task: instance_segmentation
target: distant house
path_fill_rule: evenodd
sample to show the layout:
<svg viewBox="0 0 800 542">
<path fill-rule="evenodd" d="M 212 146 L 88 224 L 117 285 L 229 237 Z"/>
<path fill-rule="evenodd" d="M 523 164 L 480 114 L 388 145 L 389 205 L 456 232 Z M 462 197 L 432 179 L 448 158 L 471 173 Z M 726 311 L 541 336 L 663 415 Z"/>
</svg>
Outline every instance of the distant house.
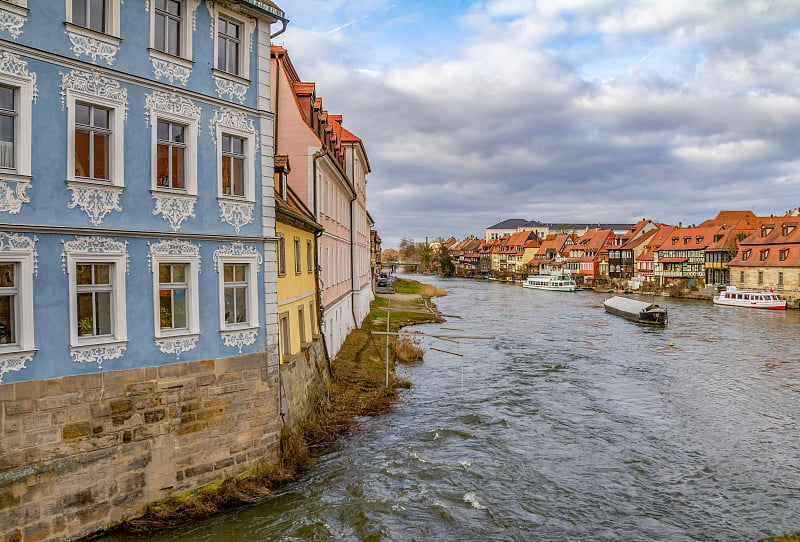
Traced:
<svg viewBox="0 0 800 542">
<path fill-rule="evenodd" d="M 486 227 L 485 240 L 488 241 L 494 239 L 499 239 L 507 235 L 510 235 L 520 230 L 518 229 L 529 221 L 522 219 L 508 219 L 487 228 Z"/>
<path fill-rule="evenodd" d="M 636 273 L 636 257 L 643 253 L 648 240 L 653 236 L 658 229 L 658 225 L 649 220 L 641 220 L 626 233 L 615 238 L 614 245 L 608 248 L 608 276 L 612 279 L 632 279 Z"/>
<path fill-rule="evenodd" d="M 654 251 L 654 276 L 661 286 L 672 279 L 688 280 L 690 286 L 705 282 L 705 250 L 715 242 L 716 237 L 722 230 L 721 226 L 675 228 L 669 237 L 662 242 Z"/>
<path fill-rule="evenodd" d="M 587 231 L 572 244 L 568 248 L 567 268 L 573 274 L 583 278 L 584 283 L 588 284 L 601 279 L 600 263 L 607 252 L 607 248 L 614 238 L 614 233 L 610 230 L 595 228 Z"/>
<path fill-rule="evenodd" d="M 548 235 L 542 242 L 540 247 L 533 260 L 538 266 L 540 274 L 557 274 L 568 272 L 566 265 L 570 246 L 575 244 L 577 237 L 573 234 L 558 234 L 556 235 Z"/>
<path fill-rule="evenodd" d="M 792 306 L 797 306 L 800 299 L 800 217 L 777 217 L 769 221 L 765 221 L 756 232 L 739 242 L 739 252 L 729 261 L 730 283 L 741 288 L 771 288 L 784 295 Z"/>
<path fill-rule="evenodd" d="M 701 223 L 700 227 L 711 226 L 720 226 L 720 231 L 714 236 L 714 242 L 705 250 L 705 278 L 706 284 L 726 284 L 730 283 L 729 264 L 730 260 L 738 251 L 738 242 L 757 231 L 763 221 L 768 219 L 755 216 L 751 211 L 721 211 L 715 218 Z"/>
</svg>

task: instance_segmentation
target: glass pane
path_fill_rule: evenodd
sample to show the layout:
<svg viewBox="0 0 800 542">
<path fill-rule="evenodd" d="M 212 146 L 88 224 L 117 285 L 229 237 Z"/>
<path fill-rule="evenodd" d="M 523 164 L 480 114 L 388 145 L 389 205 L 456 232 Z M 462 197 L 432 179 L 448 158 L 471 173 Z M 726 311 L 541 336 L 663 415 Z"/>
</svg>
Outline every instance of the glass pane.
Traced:
<svg viewBox="0 0 800 542">
<path fill-rule="evenodd" d="M 231 173 L 231 158 L 223 155 L 222 160 L 222 193 L 228 195 L 232 194 Z"/>
<path fill-rule="evenodd" d="M 224 291 L 225 323 L 230 324 L 235 323 L 234 306 L 234 288 L 225 288 Z"/>
<path fill-rule="evenodd" d="M 94 325 L 92 303 L 92 293 L 77 293 L 77 321 L 78 335 L 81 336 L 94 334 Z"/>
<path fill-rule="evenodd" d="M 159 294 L 160 308 L 160 314 L 159 316 L 161 329 L 168 329 L 173 327 L 172 302 L 172 290 L 160 290 Z"/>
<path fill-rule="evenodd" d="M 11 263 L 0 264 L 0 287 L 15 287 L 15 265 Z"/>
<path fill-rule="evenodd" d="M 180 7 L 181 5 L 179 1 L 173 0 L 169 0 L 167 4 L 167 11 L 171 14 L 176 16 L 180 16 Z"/>
<path fill-rule="evenodd" d="M 239 44 L 234 42 L 229 42 L 228 47 L 228 63 L 226 71 L 233 74 L 239 74 L 239 57 L 238 59 Z"/>
<path fill-rule="evenodd" d="M 171 141 L 178 143 L 184 143 L 184 127 L 179 125 L 172 125 Z"/>
<path fill-rule="evenodd" d="M 223 134 L 222 139 L 222 148 L 223 152 L 230 152 L 231 148 L 231 137 Z"/>
<path fill-rule="evenodd" d="M 159 144 L 157 147 L 157 186 L 162 187 L 166 187 L 170 186 L 169 173 L 169 146 Z"/>
<path fill-rule="evenodd" d="M 246 265 L 235 265 L 235 271 L 234 280 L 237 282 L 244 282 L 246 279 Z"/>
<path fill-rule="evenodd" d="M 173 328 L 187 328 L 186 320 L 187 322 L 186 313 L 186 289 L 173 290 Z"/>
<path fill-rule="evenodd" d="M 75 135 L 75 175 L 79 177 L 89 177 L 90 173 L 90 161 L 89 157 L 90 151 L 90 133 L 80 130 L 76 130 Z"/>
<path fill-rule="evenodd" d="M 88 0 L 72 0 L 72 17 L 71 22 L 77 25 L 87 27 L 86 14 L 86 4 Z"/>
<path fill-rule="evenodd" d="M 92 284 L 92 264 L 76 264 L 76 284 L 81 285 L 85 285 Z"/>
<path fill-rule="evenodd" d="M 173 282 L 176 283 L 186 283 L 186 264 L 172 264 Z"/>
<path fill-rule="evenodd" d="M 180 34 L 179 25 L 179 21 L 175 19 L 168 19 L 167 23 L 168 27 L 167 33 L 168 37 L 168 47 L 167 52 L 177 56 L 180 54 L 179 39 Z"/>
<path fill-rule="evenodd" d="M 110 284 L 110 264 L 94 264 L 94 284 Z"/>
<path fill-rule="evenodd" d="M 239 37 L 239 25 L 230 21 L 227 21 L 226 34 L 232 37 L 237 38 Z"/>
<path fill-rule="evenodd" d="M 224 71 L 227 71 L 227 67 L 225 63 L 227 55 L 227 41 L 224 39 L 218 39 L 218 47 L 217 68 Z"/>
<path fill-rule="evenodd" d="M 109 128 L 109 111 L 105 109 L 97 108 L 92 108 L 94 117 L 92 125 L 96 127 L 103 128 Z"/>
<path fill-rule="evenodd" d="M 157 10 L 165 11 L 166 9 L 165 5 L 166 1 L 167 0 L 156 0 L 155 6 Z"/>
<path fill-rule="evenodd" d="M 105 32 L 105 0 L 90 0 L 90 8 L 88 28 L 100 32 Z"/>
<path fill-rule="evenodd" d="M 221 34 L 226 34 L 227 30 L 227 26 L 226 21 L 227 20 L 219 18 L 221 19 L 218 19 L 218 32 Z"/>
<path fill-rule="evenodd" d="M 236 288 L 235 290 L 236 318 L 236 323 L 243 323 L 247 322 L 246 290 L 246 288 Z"/>
<path fill-rule="evenodd" d="M 96 303 L 96 310 L 95 314 L 96 322 L 96 333 L 99 335 L 108 335 L 112 333 L 111 322 L 111 292 L 97 292 L 95 301 Z"/>
<path fill-rule="evenodd" d="M 244 160 L 240 159 L 233 159 L 233 165 L 234 169 L 233 174 L 233 195 L 244 196 Z"/>
<path fill-rule="evenodd" d="M 15 315 L 14 304 L 15 296 L 11 295 L 4 296 L 0 296 L 0 344 L 8 344 L 16 342 L 15 335 Z"/>
<path fill-rule="evenodd" d="M 14 92 L 15 92 L 13 88 L 6 87 L 0 86 L 0 108 L 10 110 L 14 110 L 15 108 Z"/>
<path fill-rule="evenodd" d="M 167 141 L 170 139 L 169 132 L 169 128 L 170 126 L 168 122 L 158 121 L 157 126 L 157 138 L 161 140 Z"/>
<path fill-rule="evenodd" d="M 224 264 L 224 282 L 233 282 L 234 271 L 233 270 L 234 266 L 230 264 Z"/>
<path fill-rule="evenodd" d="M 243 150 L 244 140 L 239 138 L 231 138 L 231 152 L 238 154 L 244 154 Z"/>
<path fill-rule="evenodd" d="M 181 189 L 185 189 L 184 176 L 184 149 L 179 147 L 172 147 L 172 188 Z"/>
<path fill-rule="evenodd" d="M 0 115 L 0 167 L 7 168 L 15 168 L 14 143 L 14 117 L 5 115 Z"/>
<path fill-rule="evenodd" d="M 109 143 L 107 134 L 94 134 L 94 162 L 93 178 L 98 179 L 108 179 L 108 158 L 109 154 L 108 150 Z"/>
<path fill-rule="evenodd" d="M 75 104 L 75 122 L 79 124 L 90 125 L 90 107 L 86 105 L 82 104 Z"/>
<path fill-rule="evenodd" d="M 163 284 L 171 283 L 171 266 L 168 264 L 159 264 L 159 282 Z"/>
<path fill-rule="evenodd" d="M 166 51 L 166 37 L 165 33 L 166 21 L 166 17 L 156 12 L 154 24 L 155 24 L 154 46 L 156 50 L 162 51 Z"/>
</svg>

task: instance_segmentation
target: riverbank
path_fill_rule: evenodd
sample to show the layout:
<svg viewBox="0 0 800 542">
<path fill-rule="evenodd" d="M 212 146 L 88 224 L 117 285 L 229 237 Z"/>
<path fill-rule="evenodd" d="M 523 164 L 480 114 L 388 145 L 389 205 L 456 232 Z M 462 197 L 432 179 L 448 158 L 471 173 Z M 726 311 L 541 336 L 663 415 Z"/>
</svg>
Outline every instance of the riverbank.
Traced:
<svg viewBox="0 0 800 542">
<path fill-rule="evenodd" d="M 140 536 L 145 533 L 168 529 L 213 515 L 224 510 L 263 499 L 276 489 L 291 481 L 301 472 L 309 467 L 316 455 L 325 451 L 343 434 L 353 429 L 361 418 L 378 415 L 391 409 L 399 397 L 398 390 L 410 387 L 410 383 L 395 374 L 394 367 L 397 357 L 393 341 L 386 335 L 372 335 L 373 331 L 385 332 L 389 313 L 389 331 L 396 332 L 405 326 L 442 321 L 430 297 L 445 295 L 444 290 L 410 280 L 397 279 L 394 294 L 377 294 L 370 311 L 360 327 L 351 331 L 335 359 L 331 360 L 331 377 L 327 384 L 327 393 L 311 410 L 311 414 L 292 430 L 286 425 L 282 428 L 279 457 L 245 474 L 176 495 L 150 505 L 145 516 L 125 521 L 102 535 L 127 533 Z M 386 340 L 390 342 L 389 386 L 386 386 Z M 99 539 L 95 535 L 87 539 Z"/>
</svg>

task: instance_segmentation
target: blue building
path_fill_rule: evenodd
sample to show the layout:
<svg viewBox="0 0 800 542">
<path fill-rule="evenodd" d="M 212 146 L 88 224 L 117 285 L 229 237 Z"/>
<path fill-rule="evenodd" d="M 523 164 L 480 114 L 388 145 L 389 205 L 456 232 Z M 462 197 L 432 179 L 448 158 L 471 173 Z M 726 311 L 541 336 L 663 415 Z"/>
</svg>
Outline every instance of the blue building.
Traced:
<svg viewBox="0 0 800 542">
<path fill-rule="evenodd" d="M 269 104 L 269 25 L 284 19 L 282 10 L 269 1 L 131 0 L 0 0 L 0 369 L 0 383 L 49 379 L 101 370 L 120 370 L 264 351 L 273 340 L 265 330 L 274 318 L 274 280 L 267 276 L 274 261 L 274 207 L 272 201 L 272 117 Z"/>
</svg>

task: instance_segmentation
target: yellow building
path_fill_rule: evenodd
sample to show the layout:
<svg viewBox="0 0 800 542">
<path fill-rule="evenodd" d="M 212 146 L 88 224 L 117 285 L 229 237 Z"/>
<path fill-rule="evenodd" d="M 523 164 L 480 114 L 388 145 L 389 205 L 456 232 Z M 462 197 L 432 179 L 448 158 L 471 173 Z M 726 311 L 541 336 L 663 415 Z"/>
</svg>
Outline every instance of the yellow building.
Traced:
<svg viewBox="0 0 800 542">
<path fill-rule="evenodd" d="M 290 169 L 286 156 L 275 156 L 275 186 L 276 232 L 279 239 L 277 250 L 277 282 L 279 349 L 281 364 L 293 361 L 298 354 L 305 354 L 315 342 L 321 344 L 317 258 L 317 237 L 322 231 L 322 226 L 315 221 L 312 214 L 286 183 L 286 175 Z"/>
</svg>

